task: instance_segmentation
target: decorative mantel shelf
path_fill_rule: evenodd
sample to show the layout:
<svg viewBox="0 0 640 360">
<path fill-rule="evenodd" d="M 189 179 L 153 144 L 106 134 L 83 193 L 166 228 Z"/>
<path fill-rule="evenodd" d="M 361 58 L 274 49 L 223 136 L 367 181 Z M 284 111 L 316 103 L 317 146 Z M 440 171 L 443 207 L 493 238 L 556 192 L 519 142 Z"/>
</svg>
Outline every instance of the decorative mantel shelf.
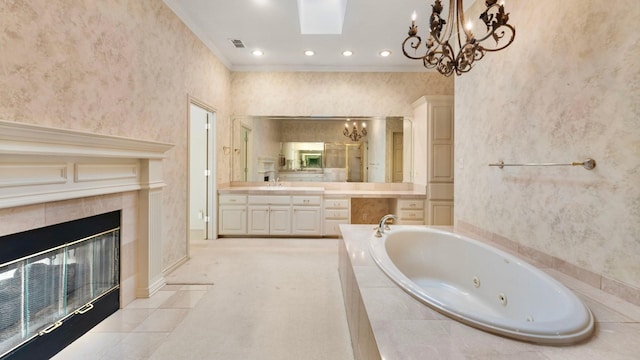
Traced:
<svg viewBox="0 0 640 360">
<path fill-rule="evenodd" d="M 160 164 L 171 144 L 148 141 L 69 130 L 44 127 L 21 123 L 0 121 L 0 208 L 4 208 L 97 195 L 150 188 L 160 188 L 164 186 Z"/>
<path fill-rule="evenodd" d="M 139 251 L 137 258 L 136 297 L 148 297 L 165 284 L 162 272 L 162 189 L 165 185 L 163 178 L 162 161 L 165 157 L 165 152 L 172 148 L 172 144 L 68 130 L 0 120 L 0 209 L 94 196 L 132 191 L 139 191 L 139 211 L 137 215 Z"/>
</svg>

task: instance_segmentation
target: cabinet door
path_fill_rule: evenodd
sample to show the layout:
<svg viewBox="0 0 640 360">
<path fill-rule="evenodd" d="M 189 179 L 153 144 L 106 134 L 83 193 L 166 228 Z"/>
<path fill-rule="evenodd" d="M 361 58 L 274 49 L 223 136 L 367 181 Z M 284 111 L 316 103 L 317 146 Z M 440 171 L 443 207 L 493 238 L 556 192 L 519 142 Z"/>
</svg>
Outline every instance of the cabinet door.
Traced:
<svg viewBox="0 0 640 360">
<path fill-rule="evenodd" d="M 259 235 L 269 235 L 269 206 L 248 206 L 248 234 Z"/>
<path fill-rule="evenodd" d="M 429 208 L 429 215 L 430 225 L 453 225 L 453 201 L 430 201 Z"/>
<path fill-rule="evenodd" d="M 321 213 L 319 207 L 293 207 L 293 235 L 320 235 Z"/>
<path fill-rule="evenodd" d="M 247 225 L 246 206 L 221 206 L 219 209 L 219 235 L 243 235 L 247 233 Z"/>
<path fill-rule="evenodd" d="M 271 206 L 269 213 L 269 234 L 274 235 L 291 235 L 291 206 Z"/>
</svg>

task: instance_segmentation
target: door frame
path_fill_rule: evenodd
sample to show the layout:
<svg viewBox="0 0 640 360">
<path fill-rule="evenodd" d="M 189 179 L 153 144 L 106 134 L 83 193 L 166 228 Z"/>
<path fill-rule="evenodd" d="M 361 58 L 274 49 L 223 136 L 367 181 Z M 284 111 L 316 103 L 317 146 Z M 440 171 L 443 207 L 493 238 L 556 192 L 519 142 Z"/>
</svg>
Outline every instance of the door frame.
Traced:
<svg viewBox="0 0 640 360">
<path fill-rule="evenodd" d="M 217 184 L 217 146 L 216 142 L 217 138 L 217 110 L 213 107 L 202 101 L 192 96 L 188 95 L 187 108 L 187 154 L 187 166 L 186 227 L 186 241 L 187 257 L 190 257 L 190 227 L 189 222 L 191 217 L 190 200 L 190 179 L 191 157 L 191 136 L 190 132 L 191 126 L 191 104 L 203 109 L 208 112 L 213 114 L 213 119 L 209 122 L 209 126 L 207 140 L 207 167 L 210 172 L 207 183 L 207 210 L 209 218 L 209 222 L 207 222 L 207 239 L 211 240 L 217 238 L 217 198 L 216 194 Z"/>
</svg>

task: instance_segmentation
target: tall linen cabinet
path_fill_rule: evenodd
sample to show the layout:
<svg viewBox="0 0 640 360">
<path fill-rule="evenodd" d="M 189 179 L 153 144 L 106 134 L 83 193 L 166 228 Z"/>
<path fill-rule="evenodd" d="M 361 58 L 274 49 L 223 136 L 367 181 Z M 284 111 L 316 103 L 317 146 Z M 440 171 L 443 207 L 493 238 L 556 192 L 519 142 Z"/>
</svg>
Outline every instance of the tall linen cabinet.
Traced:
<svg viewBox="0 0 640 360">
<path fill-rule="evenodd" d="M 414 117 L 414 161 L 413 165 L 414 173 L 414 186 L 426 186 L 427 197 L 425 209 L 425 225 L 453 225 L 454 163 L 454 107 L 453 96 L 423 96 L 413 103 Z"/>
</svg>

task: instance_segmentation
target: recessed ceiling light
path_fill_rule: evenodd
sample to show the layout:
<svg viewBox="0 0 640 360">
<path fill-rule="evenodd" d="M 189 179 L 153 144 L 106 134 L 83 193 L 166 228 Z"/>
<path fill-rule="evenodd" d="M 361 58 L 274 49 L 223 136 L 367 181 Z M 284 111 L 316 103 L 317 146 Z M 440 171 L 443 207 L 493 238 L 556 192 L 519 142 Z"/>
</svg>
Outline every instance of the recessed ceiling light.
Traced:
<svg viewBox="0 0 640 360">
<path fill-rule="evenodd" d="M 263 56 L 264 54 L 264 52 L 260 50 L 256 50 L 252 51 L 252 53 L 254 56 Z"/>
<path fill-rule="evenodd" d="M 307 56 L 311 56 L 315 55 L 315 52 L 312 50 L 307 50 L 303 53 Z"/>
<path fill-rule="evenodd" d="M 349 57 L 353 55 L 353 52 L 349 50 L 346 50 L 342 52 L 342 55 L 346 57 Z"/>
<path fill-rule="evenodd" d="M 379 55 L 382 57 L 387 57 L 391 55 L 391 51 L 387 50 L 383 50 L 379 52 Z"/>
</svg>

